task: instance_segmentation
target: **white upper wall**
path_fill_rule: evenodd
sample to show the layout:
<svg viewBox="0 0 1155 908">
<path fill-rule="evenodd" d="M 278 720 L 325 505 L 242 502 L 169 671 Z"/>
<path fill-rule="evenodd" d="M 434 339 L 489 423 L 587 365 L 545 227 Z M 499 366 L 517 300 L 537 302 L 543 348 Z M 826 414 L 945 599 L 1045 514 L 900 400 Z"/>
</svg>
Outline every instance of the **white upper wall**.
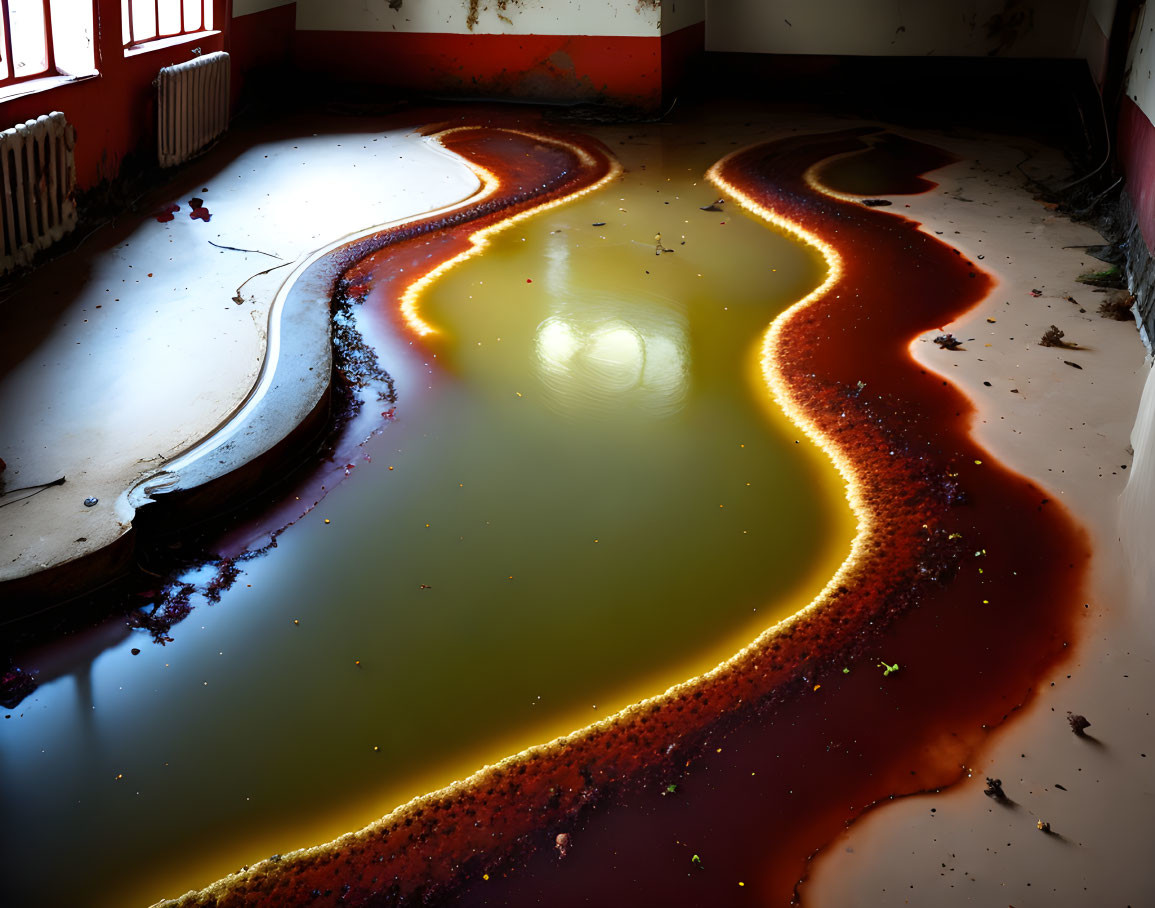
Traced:
<svg viewBox="0 0 1155 908">
<path fill-rule="evenodd" d="M 662 0 L 661 21 L 661 28 L 662 34 L 667 34 L 701 22 L 706 18 L 706 0 Z"/>
<path fill-rule="evenodd" d="M 1103 34 L 1109 36 L 1113 19 L 1117 5 L 1117 0 L 1089 0 L 1089 14 L 1095 21 Z"/>
<path fill-rule="evenodd" d="M 297 30 L 342 30 L 469 34 L 625 36 L 654 37 L 661 33 L 660 0 L 476 0 L 401 0 L 394 10 L 388 0 L 297 0 Z M 470 28 L 471 8 L 476 10 L 476 20 Z"/>
<path fill-rule="evenodd" d="M 1003 57 L 1078 57 L 1089 0 L 706 0 L 707 50 L 788 54 L 985 56 L 994 51 Z M 1093 14 L 1111 20 L 1105 8 L 1115 0 L 1092 0 Z"/>
<path fill-rule="evenodd" d="M 288 5 L 295 0 L 233 0 L 233 18 L 252 13 L 259 12 L 278 7 Z"/>
<path fill-rule="evenodd" d="M 1086 59 L 1093 78 L 1101 89 L 1106 73 L 1108 44 L 1117 0 L 1089 0 L 1088 9 L 1080 42 L 1075 55 Z"/>
<path fill-rule="evenodd" d="M 1143 7 L 1137 20 L 1127 63 L 1128 76 L 1125 90 L 1127 94 L 1139 107 L 1151 122 L 1155 123 L 1155 79 L 1152 74 L 1155 64 L 1155 11 L 1149 3 Z"/>
</svg>

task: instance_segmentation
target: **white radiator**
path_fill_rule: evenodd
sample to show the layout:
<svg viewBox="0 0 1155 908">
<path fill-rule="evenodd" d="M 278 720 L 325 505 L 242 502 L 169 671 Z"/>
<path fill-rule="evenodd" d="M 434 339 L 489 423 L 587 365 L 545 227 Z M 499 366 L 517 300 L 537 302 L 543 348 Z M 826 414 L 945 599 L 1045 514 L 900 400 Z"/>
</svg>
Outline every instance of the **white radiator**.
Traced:
<svg viewBox="0 0 1155 908">
<path fill-rule="evenodd" d="M 228 122 L 230 65 L 228 53 L 214 52 L 183 63 L 161 69 L 156 80 L 158 91 L 158 156 L 161 167 L 169 167 L 188 160 L 225 132 Z"/>
<path fill-rule="evenodd" d="M 28 264 L 36 253 L 58 241 L 76 226 L 77 216 L 74 196 L 76 179 L 74 157 L 75 131 L 61 112 L 52 112 L 0 132 L 0 177 L 3 187 L 3 203 L 0 207 L 3 241 L 0 274 Z"/>
</svg>

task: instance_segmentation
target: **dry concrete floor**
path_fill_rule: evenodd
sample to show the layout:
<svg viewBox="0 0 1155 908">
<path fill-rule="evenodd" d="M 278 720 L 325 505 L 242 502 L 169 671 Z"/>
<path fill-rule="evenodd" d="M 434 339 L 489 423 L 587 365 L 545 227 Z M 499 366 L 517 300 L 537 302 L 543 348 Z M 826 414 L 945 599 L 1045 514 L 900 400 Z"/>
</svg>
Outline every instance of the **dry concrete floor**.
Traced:
<svg viewBox="0 0 1155 908">
<path fill-rule="evenodd" d="M 270 127 L 236 130 L 206 156 L 174 173 L 171 183 L 138 201 L 136 211 L 93 233 L 78 247 L 14 281 L 0 305 L 0 456 L 8 465 L 0 480 L 0 583 L 71 564 L 79 575 L 59 581 L 61 591 L 94 582 L 110 565 L 98 555 L 129 534 L 135 509 L 129 493 L 228 421 L 255 388 L 265 360 L 272 302 L 282 284 L 311 253 L 357 231 L 457 203 L 480 186 L 474 173 L 415 133 L 366 118 L 297 117 Z M 329 374 L 327 340 L 307 354 L 317 359 L 306 395 L 322 393 Z M 268 446 L 293 427 L 300 415 L 289 408 L 263 428 Z M 192 199 L 201 199 L 210 219 L 193 218 Z M 157 218 L 174 205 L 171 221 Z M 63 476 L 64 484 L 41 487 Z"/>
</svg>

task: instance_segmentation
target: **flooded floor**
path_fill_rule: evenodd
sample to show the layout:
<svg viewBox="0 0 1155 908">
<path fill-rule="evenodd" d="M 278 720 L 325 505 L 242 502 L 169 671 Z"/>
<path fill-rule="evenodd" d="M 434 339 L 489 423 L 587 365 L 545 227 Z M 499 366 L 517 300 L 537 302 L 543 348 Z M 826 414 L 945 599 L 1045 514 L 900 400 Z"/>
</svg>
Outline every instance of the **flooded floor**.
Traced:
<svg viewBox="0 0 1155 908">
<path fill-rule="evenodd" d="M 625 173 L 603 190 L 520 221 L 493 238 L 490 248 L 442 276 L 420 299 L 420 316 L 434 331 L 419 337 L 400 315 L 393 283 L 372 281 L 355 308 L 359 328 L 393 378 L 397 396 L 346 466 L 347 477 L 210 603 L 197 592 L 192 613 L 161 647 L 142 632 L 107 631 L 111 644 L 37 690 L 0 725 L 0 792 L 8 827 L 22 832 L 3 855 L 3 879 L 16 905 L 142 905 L 207 883 L 254 860 L 332 838 L 505 755 L 580 727 L 711 667 L 812 598 L 846 555 L 854 529 L 837 474 L 817 449 L 773 409 L 757 365 L 759 340 L 772 318 L 823 280 L 819 253 L 717 200 L 703 173 L 732 147 L 733 138 L 686 125 L 601 130 Z M 208 570 L 184 579 L 205 585 Z"/>
</svg>

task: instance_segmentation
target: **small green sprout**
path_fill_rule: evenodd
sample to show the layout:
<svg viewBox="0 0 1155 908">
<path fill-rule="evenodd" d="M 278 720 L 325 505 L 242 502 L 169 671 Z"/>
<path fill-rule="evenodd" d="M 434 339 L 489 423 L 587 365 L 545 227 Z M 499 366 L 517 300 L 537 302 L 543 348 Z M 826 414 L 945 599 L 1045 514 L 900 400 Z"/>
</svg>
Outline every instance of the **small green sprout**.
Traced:
<svg viewBox="0 0 1155 908">
<path fill-rule="evenodd" d="M 842 669 L 842 673 L 845 674 L 849 674 L 851 670 L 847 667 L 843 667 Z"/>
<path fill-rule="evenodd" d="M 701 868 L 702 864 L 701 857 L 697 854 L 693 854 L 691 860 L 692 863 L 700 868 Z"/>
<path fill-rule="evenodd" d="M 672 783 L 666 786 L 665 793 L 669 794 L 673 794 L 677 792 L 678 788 L 677 783 Z"/>
<path fill-rule="evenodd" d="M 899 669 L 899 664 L 889 665 L 884 661 L 880 661 L 879 666 L 880 667 L 884 668 L 884 677 L 886 677 L 893 673 L 897 672 Z"/>
</svg>

